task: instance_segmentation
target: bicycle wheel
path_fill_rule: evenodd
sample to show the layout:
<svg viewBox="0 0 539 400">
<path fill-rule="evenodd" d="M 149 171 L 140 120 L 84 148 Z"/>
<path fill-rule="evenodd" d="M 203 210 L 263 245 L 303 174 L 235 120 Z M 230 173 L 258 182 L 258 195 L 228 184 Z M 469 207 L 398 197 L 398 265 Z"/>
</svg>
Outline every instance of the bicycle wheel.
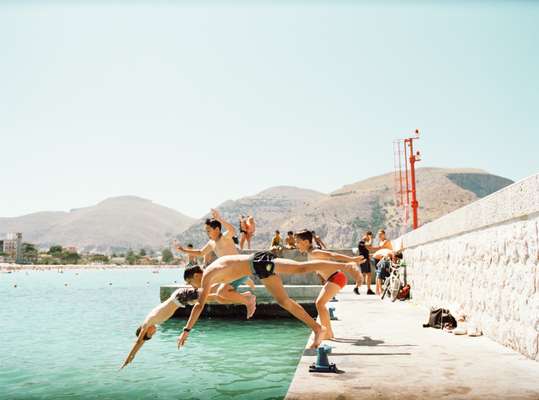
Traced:
<svg viewBox="0 0 539 400">
<path fill-rule="evenodd" d="M 386 278 L 383 285 L 381 299 L 383 300 L 389 289 L 389 278 Z"/>
<path fill-rule="evenodd" d="M 399 278 L 397 277 L 395 277 L 393 281 L 392 283 L 391 281 L 391 301 L 394 302 L 395 302 L 401 289 L 402 289 L 402 284 Z"/>
</svg>

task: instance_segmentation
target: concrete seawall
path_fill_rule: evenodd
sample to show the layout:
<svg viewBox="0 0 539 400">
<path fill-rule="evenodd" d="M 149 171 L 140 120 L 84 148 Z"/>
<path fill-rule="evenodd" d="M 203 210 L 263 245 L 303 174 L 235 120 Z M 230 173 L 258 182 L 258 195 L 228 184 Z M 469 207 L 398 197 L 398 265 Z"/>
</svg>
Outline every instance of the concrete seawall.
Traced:
<svg viewBox="0 0 539 400">
<path fill-rule="evenodd" d="M 263 285 L 257 285 L 254 293 L 257 297 L 257 309 L 253 318 L 257 319 L 276 318 L 292 318 L 294 317 L 278 305 Z M 311 316 L 316 317 L 317 313 L 315 305 L 315 300 L 321 289 L 321 285 L 286 285 L 285 288 L 289 296 L 303 306 Z M 227 305 L 212 303 L 207 305 L 201 317 L 204 318 L 210 318 L 214 317 L 221 318 L 244 318 L 245 314 L 245 307 L 241 305 Z M 161 301 L 165 300 L 171 295 L 173 291 L 180 287 L 191 287 L 182 285 L 168 285 L 160 287 L 160 295 Z M 193 307 L 190 306 L 185 308 L 179 308 L 173 317 L 182 318 L 188 317 Z M 248 290 L 248 286 L 240 286 L 240 291 Z"/>
<path fill-rule="evenodd" d="M 400 238 L 405 248 L 404 255 L 408 266 L 407 271 L 414 301 L 425 306 L 443 306 L 461 310 L 481 327 L 484 333 L 492 339 L 533 359 L 539 360 L 539 173 L 451 213 Z"/>
</svg>

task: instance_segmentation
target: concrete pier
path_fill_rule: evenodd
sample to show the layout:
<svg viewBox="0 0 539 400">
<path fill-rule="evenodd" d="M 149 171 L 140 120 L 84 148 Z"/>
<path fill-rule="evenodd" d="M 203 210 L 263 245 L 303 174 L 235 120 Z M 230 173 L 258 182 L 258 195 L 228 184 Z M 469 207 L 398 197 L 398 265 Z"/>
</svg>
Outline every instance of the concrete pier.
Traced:
<svg viewBox="0 0 539 400">
<path fill-rule="evenodd" d="M 316 358 L 313 351 L 306 349 L 300 361 L 287 395 L 286 400 L 353 399 L 474 399 L 539 399 L 539 363 L 501 345 L 484 336 L 480 337 L 457 336 L 440 330 L 422 327 L 428 316 L 429 310 L 407 302 L 381 301 L 378 297 L 365 295 L 364 286 L 360 297 L 351 293 L 352 287 L 348 286 L 338 298 L 339 302 L 331 303 L 336 309 L 337 321 L 331 321 L 337 341 L 324 341 L 333 348 L 328 360 L 342 370 L 341 374 L 321 373 L 308 373 L 308 367 Z"/>
<path fill-rule="evenodd" d="M 278 305 L 263 285 L 257 285 L 254 293 L 257 297 L 257 309 L 253 318 L 257 319 L 268 318 L 292 318 L 294 317 Z M 315 301 L 321 289 L 321 285 L 284 285 L 290 297 L 302 305 L 311 316 L 316 317 Z M 201 318 L 210 318 L 214 317 L 223 318 L 245 318 L 245 307 L 242 305 L 227 305 L 212 303 L 207 304 Z M 167 285 L 160 288 L 160 295 L 161 301 L 166 300 L 178 287 L 188 287 L 183 285 Z M 187 307 L 178 309 L 174 316 L 180 318 L 188 317 L 191 311 L 192 307 Z M 240 286 L 239 291 L 245 291 L 250 287 L 246 286 Z"/>
</svg>

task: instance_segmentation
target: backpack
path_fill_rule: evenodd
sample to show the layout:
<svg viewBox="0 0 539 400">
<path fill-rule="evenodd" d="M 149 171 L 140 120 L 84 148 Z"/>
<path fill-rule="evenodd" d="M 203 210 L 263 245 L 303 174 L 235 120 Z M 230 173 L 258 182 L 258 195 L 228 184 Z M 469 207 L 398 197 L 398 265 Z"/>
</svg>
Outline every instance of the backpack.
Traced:
<svg viewBox="0 0 539 400">
<path fill-rule="evenodd" d="M 428 324 L 423 324 L 424 328 L 428 327 L 432 327 L 437 329 L 441 329 L 445 324 L 447 324 L 454 328 L 457 326 L 457 322 L 455 318 L 451 315 L 448 309 L 438 308 L 432 308 L 430 312 Z"/>
<path fill-rule="evenodd" d="M 400 290 L 397 296 L 398 299 L 401 300 L 405 300 L 410 298 L 410 285 L 407 284 Z"/>
</svg>

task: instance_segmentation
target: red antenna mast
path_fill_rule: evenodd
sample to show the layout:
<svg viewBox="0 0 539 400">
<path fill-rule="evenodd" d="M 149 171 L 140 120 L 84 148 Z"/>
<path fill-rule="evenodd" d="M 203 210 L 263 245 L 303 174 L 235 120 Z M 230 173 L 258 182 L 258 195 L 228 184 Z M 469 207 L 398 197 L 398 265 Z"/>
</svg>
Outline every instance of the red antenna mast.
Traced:
<svg viewBox="0 0 539 400">
<path fill-rule="evenodd" d="M 395 201 L 398 207 L 404 208 L 404 219 L 403 223 L 406 227 L 408 223 L 408 210 L 411 206 L 413 215 L 412 228 L 417 229 L 419 225 L 418 218 L 418 212 L 419 204 L 417 200 L 415 168 L 415 163 L 421 160 L 419 150 L 414 155 L 414 140 L 419 140 L 419 130 L 415 129 L 415 137 L 411 137 L 404 139 L 398 139 L 393 141 L 394 149 L 394 175 Z"/>
</svg>

